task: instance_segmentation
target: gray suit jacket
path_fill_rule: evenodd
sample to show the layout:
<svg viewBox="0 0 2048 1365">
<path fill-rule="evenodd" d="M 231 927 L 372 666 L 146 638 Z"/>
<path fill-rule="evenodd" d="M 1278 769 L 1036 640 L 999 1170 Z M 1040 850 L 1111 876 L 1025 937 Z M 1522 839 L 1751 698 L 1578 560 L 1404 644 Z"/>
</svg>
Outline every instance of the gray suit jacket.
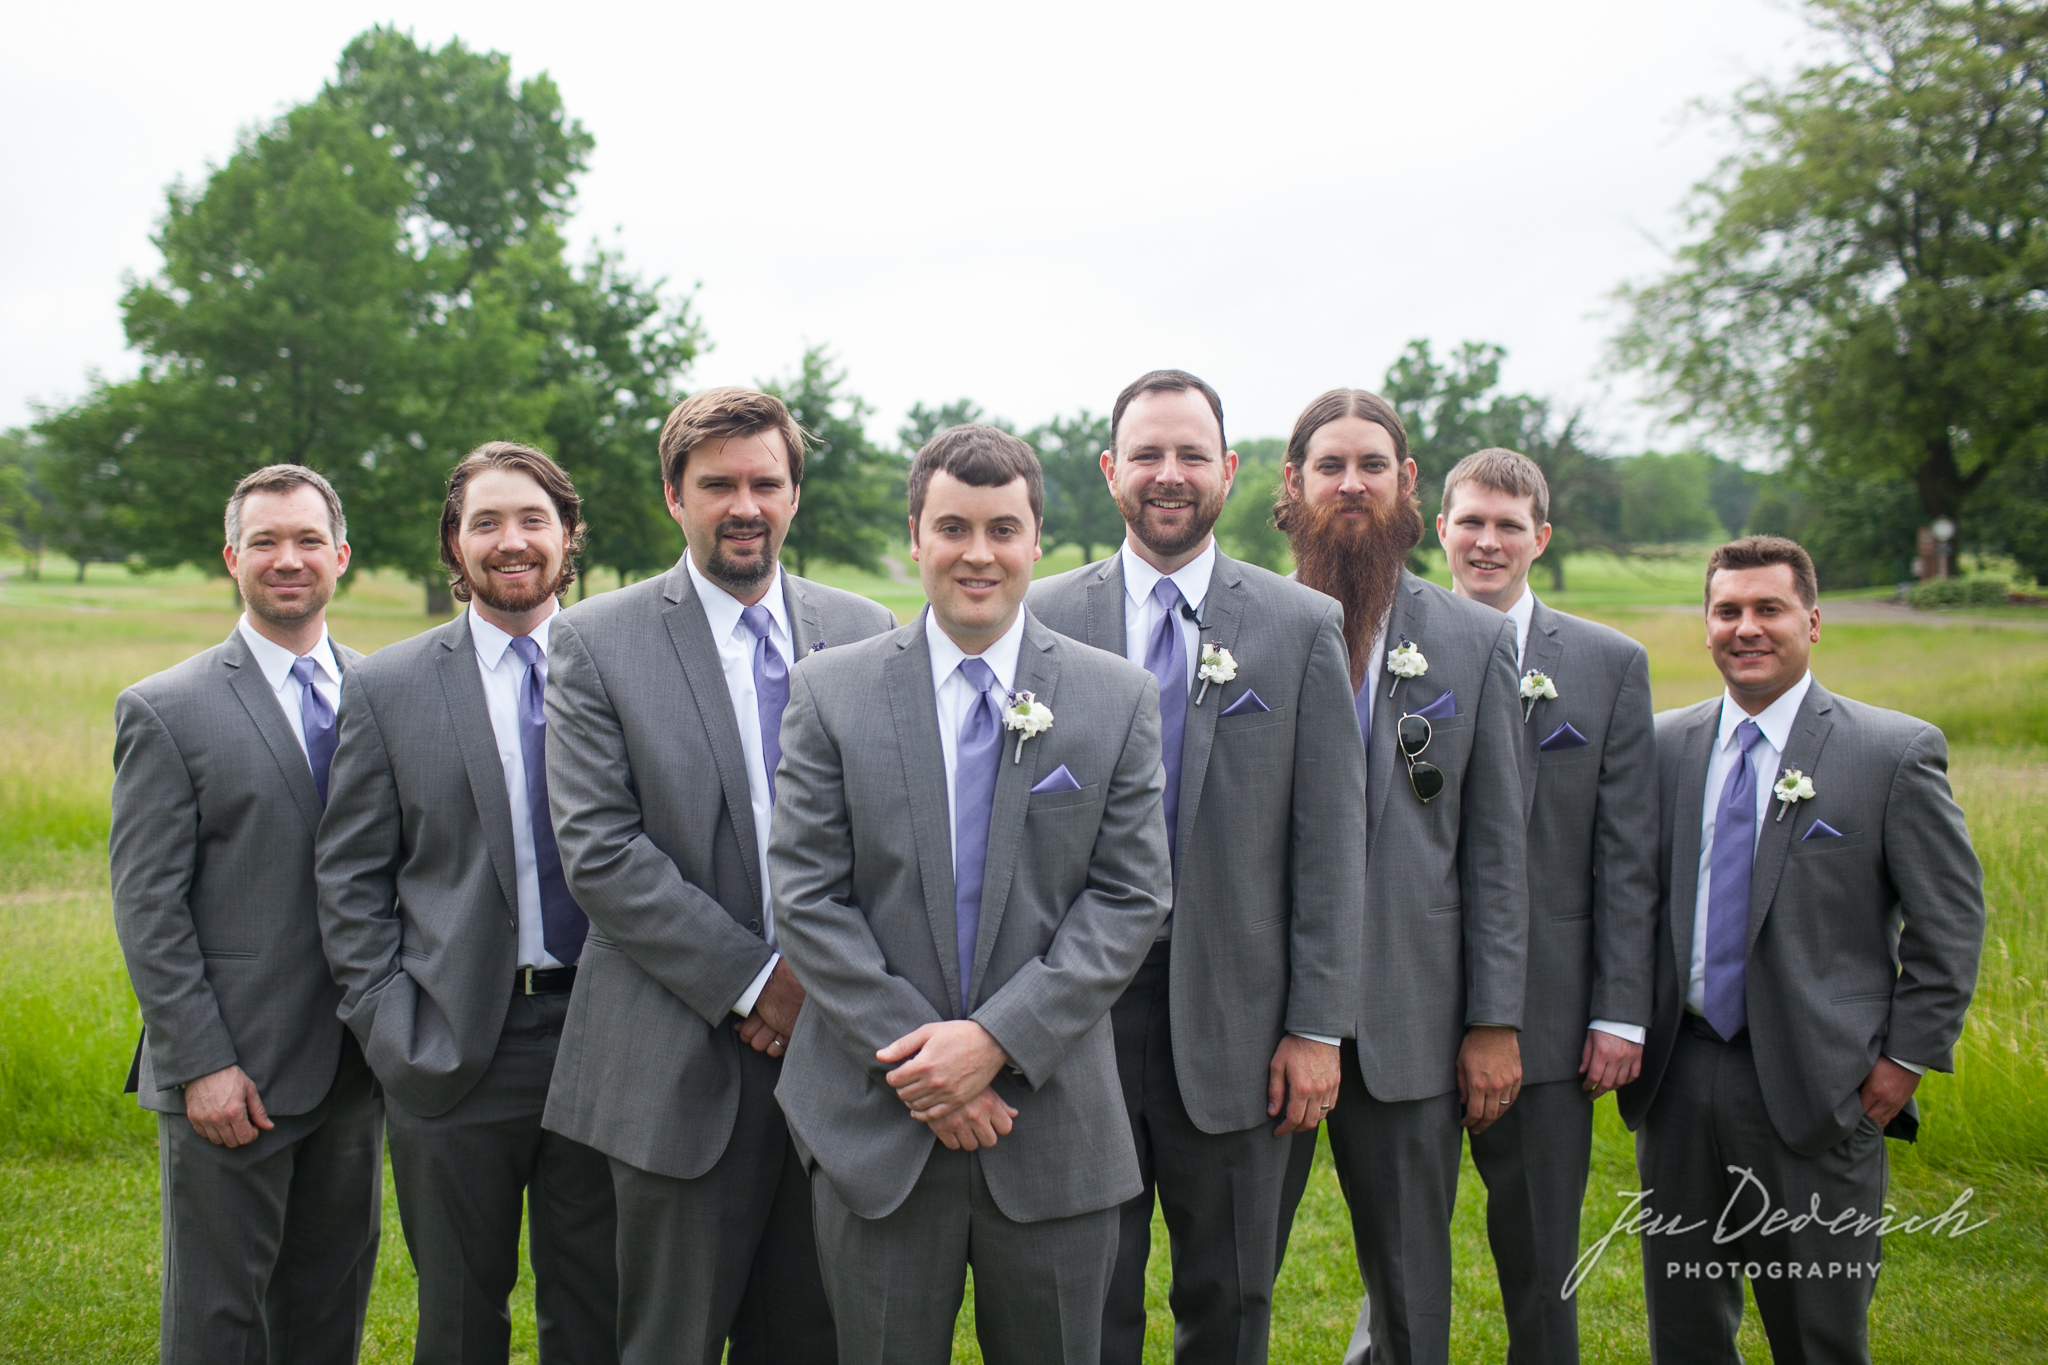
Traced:
<svg viewBox="0 0 2048 1365">
<path fill-rule="evenodd" d="M 316 848 L 321 933 L 334 977 L 346 990 L 339 1010 L 388 1093 L 408 1110 L 430 1117 L 444 1113 L 469 1091 L 495 1054 L 508 1005 L 517 956 L 517 890 L 510 804 L 466 612 L 448 623 L 383 649 L 349 672 L 339 708 L 339 742 L 330 776 L 330 797 Z"/>
<path fill-rule="evenodd" d="M 322 807 L 308 761 L 256 660 L 237 630 L 223 643 L 129 687 L 117 698 L 110 854 L 115 924 L 146 1027 L 129 1084 L 144 1109 L 182 1114 L 181 1085 L 235 1064 L 249 1075 L 270 1115 L 305 1114 L 321 1102 L 337 1072 L 343 1029 L 334 1012 L 342 994 L 329 975 L 317 924 L 312 846 Z M 335 642 L 332 651 L 345 676 L 362 658 Z"/>
<path fill-rule="evenodd" d="M 1231 1132 L 1266 1123 L 1268 1068 L 1279 1039 L 1288 1031 L 1349 1038 L 1355 1026 L 1364 909 L 1365 851 L 1362 841 L 1330 835 L 1365 825 L 1365 769 L 1342 632 L 1342 608 L 1332 599 L 1218 552 L 1202 610 L 1201 639 L 1232 651 L 1238 676 L 1188 708 L 1182 748 L 1169 995 L 1176 1074 L 1187 1113 L 1204 1132 Z M 1125 585 L 1120 554 L 1034 584 L 1028 600 L 1035 616 L 1051 629 L 1119 656 L 1125 655 Z M 1249 691 L 1268 709 L 1221 716 Z"/>
<path fill-rule="evenodd" d="M 1836 697 L 1815 681 L 1802 703 L 1779 767 L 1808 775 L 1817 793 L 1783 813 L 1775 800 L 1759 836 L 1751 879 L 1745 991 L 1751 1046 L 1766 1109 L 1779 1136 L 1801 1155 L 1819 1155 L 1850 1135 L 1864 1116 L 1858 1090 L 1881 1054 L 1947 1072 L 1974 986 L 1985 925 L 1981 869 L 1946 777 L 1946 741 L 1938 728 L 1911 716 Z M 1621 1092 L 1621 1114 L 1633 1129 L 1647 1116 L 1682 1025 L 1691 958 L 1707 768 L 1723 704 L 1719 697 L 1656 715 L 1662 825 L 1658 859 L 1663 893 L 1652 1028 L 1640 1079 Z M 1917 1107 L 1908 1106 L 1886 1133 L 1908 1139 L 1917 1131 Z M 1815 833 L 1817 823 L 1837 831 L 1839 838 Z"/>
<path fill-rule="evenodd" d="M 543 1125 L 648 1172 L 679 1178 L 702 1176 L 725 1150 L 736 1114 L 741 1071 L 732 1007 L 771 958 L 762 923 L 762 875 L 740 733 L 715 644 L 687 568 L 680 560 L 666 575 L 576 604 L 551 625 L 547 701 L 549 794 L 567 883 L 591 923 L 556 1063 Z M 892 614 L 872 601 L 783 573 L 785 599 L 799 656 L 823 641 L 829 655 L 895 624 Z"/>
<path fill-rule="evenodd" d="M 1356 1034 L 1360 1068 L 1370 1094 L 1386 1103 L 1423 1099 L 1455 1089 L 1455 1060 L 1468 1025 L 1523 1025 L 1529 910 L 1514 629 L 1503 614 L 1454 595 L 1404 571 L 1386 631 L 1389 653 L 1404 635 L 1429 661 L 1426 675 L 1397 682 L 1384 670 L 1366 682 L 1375 688 L 1368 752 L 1368 852 L 1363 977 Z M 1443 769 L 1446 790 L 1428 805 L 1415 797 L 1396 739 L 1399 716 L 1438 702 L 1446 691 L 1454 693 L 1455 716 L 1433 721 L 1431 743 L 1420 759 Z"/>
<path fill-rule="evenodd" d="M 1537 700 L 1520 726 L 1523 789 L 1528 815 L 1528 868 L 1531 915 L 1525 1007 L 1520 1043 L 1524 1084 L 1577 1079 L 1587 1025 L 1594 1018 L 1648 1027 L 1651 1015 L 1651 971 L 1658 901 L 1656 760 L 1646 650 L 1614 629 L 1553 610 L 1539 601 L 1535 605 L 1522 667 L 1549 675 L 1560 694 L 1555 700 Z"/>
<path fill-rule="evenodd" d="M 1051 632 L 1028 615 L 1015 684 L 1052 709 L 1056 721 L 1009 762 L 1017 740 L 1007 737 L 991 820 L 970 1012 L 1012 1059 L 995 1088 L 1018 1112 L 1013 1133 L 979 1155 L 990 1193 L 1007 1217 L 1028 1222 L 1111 1208 L 1142 1189 L 1121 1090 L 1108 1011 L 1140 966 L 1167 911 L 1168 862 L 1163 818 L 1157 687 L 1145 670 Z M 783 950 L 809 992 L 777 1091 L 801 1151 L 827 1174 L 838 1197 L 860 1217 L 885 1217 L 909 1195 L 937 1141 L 888 1087 L 875 1052 L 924 1024 L 961 1015 L 947 785 L 923 618 L 887 636 L 813 658 L 793 673 L 770 859 Z M 1064 763 L 1080 789 L 1034 795 L 1028 790 Z"/>
</svg>

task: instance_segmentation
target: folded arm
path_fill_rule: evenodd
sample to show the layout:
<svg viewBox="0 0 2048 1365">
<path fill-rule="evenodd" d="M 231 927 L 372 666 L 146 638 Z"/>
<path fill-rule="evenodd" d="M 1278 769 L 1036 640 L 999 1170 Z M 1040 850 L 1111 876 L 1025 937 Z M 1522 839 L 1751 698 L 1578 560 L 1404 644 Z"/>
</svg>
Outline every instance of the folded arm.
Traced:
<svg viewBox="0 0 2048 1365">
<path fill-rule="evenodd" d="M 1943 1071 L 1953 1070 L 1953 1053 L 1974 988 L 1985 928 L 1981 867 L 1971 843 L 1963 813 L 1954 800 L 1946 776 L 1947 750 L 1941 731 L 1928 725 L 1907 748 L 1895 772 L 1884 815 L 1884 857 L 1900 902 L 1902 921 L 1897 948 L 1899 970 L 1883 1052 L 1895 1061 Z"/>
</svg>

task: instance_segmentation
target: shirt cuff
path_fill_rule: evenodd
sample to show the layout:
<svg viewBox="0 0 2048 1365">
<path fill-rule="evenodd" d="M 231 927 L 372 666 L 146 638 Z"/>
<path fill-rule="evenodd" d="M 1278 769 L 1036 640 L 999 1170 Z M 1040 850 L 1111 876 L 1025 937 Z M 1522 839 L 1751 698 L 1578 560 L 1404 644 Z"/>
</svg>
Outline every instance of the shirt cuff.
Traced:
<svg viewBox="0 0 2048 1365">
<path fill-rule="evenodd" d="M 1634 1044 L 1641 1045 L 1646 1042 L 1646 1030 L 1644 1026 L 1599 1019 L 1594 1019 L 1588 1024 L 1589 1029 L 1603 1032 Z"/>
<path fill-rule="evenodd" d="M 774 953 L 768 962 L 733 1006 L 733 1013 L 743 1018 L 750 1016 L 775 967 L 781 960 L 780 953 Z"/>
<path fill-rule="evenodd" d="M 1341 1047 L 1341 1040 L 1337 1038 L 1316 1034 L 1301 1032 L 1293 1032 L 1291 1036 L 1333 1047 Z"/>
<path fill-rule="evenodd" d="M 1908 1070 L 1917 1076 L 1924 1076 L 1927 1071 L 1927 1067 L 1916 1064 L 1885 1054 L 1888 1060 L 1901 1067 Z"/>
</svg>

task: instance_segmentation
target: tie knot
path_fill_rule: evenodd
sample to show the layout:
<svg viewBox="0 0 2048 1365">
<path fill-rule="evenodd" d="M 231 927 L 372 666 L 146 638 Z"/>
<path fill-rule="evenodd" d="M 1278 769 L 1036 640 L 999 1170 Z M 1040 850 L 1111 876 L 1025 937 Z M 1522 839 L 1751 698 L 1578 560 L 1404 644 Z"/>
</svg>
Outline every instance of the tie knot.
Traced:
<svg viewBox="0 0 2048 1365">
<path fill-rule="evenodd" d="M 511 648 L 524 664 L 530 668 L 537 666 L 541 655 L 538 644 L 529 636 L 522 635 L 511 638 Z"/>
<path fill-rule="evenodd" d="M 996 678 L 991 667 L 980 657 L 971 657 L 962 660 L 959 670 L 976 693 L 987 693 L 996 683 Z"/>
<path fill-rule="evenodd" d="M 1162 577 L 1156 584 L 1152 594 L 1163 611 L 1170 615 L 1184 599 L 1175 581 L 1169 577 Z"/>
<path fill-rule="evenodd" d="M 767 638 L 772 624 L 772 615 L 764 605 L 757 604 L 743 608 L 740 620 L 757 639 Z"/>
<path fill-rule="evenodd" d="M 294 659 L 290 671 L 292 677 L 304 687 L 312 687 L 318 666 L 311 656 L 302 656 Z"/>
<path fill-rule="evenodd" d="M 1754 720 L 1746 719 L 1738 725 L 1735 736 L 1742 751 L 1745 755 L 1762 739 L 1761 731 Z"/>
</svg>

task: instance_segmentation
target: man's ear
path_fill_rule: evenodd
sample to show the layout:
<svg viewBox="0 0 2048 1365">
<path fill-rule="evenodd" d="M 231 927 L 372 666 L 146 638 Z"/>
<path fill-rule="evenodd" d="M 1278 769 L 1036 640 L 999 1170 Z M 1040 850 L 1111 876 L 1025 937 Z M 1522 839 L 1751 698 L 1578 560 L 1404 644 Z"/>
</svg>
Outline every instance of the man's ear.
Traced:
<svg viewBox="0 0 2048 1365">
<path fill-rule="evenodd" d="M 913 560 L 917 560 L 919 556 L 919 542 L 917 522 L 916 518 L 906 516 L 908 526 L 910 554 Z"/>
<path fill-rule="evenodd" d="M 1116 458 L 1114 449 L 1107 449 L 1102 452 L 1099 458 L 1099 466 L 1107 482 L 1113 493 L 1115 488 L 1114 477 Z"/>
</svg>

